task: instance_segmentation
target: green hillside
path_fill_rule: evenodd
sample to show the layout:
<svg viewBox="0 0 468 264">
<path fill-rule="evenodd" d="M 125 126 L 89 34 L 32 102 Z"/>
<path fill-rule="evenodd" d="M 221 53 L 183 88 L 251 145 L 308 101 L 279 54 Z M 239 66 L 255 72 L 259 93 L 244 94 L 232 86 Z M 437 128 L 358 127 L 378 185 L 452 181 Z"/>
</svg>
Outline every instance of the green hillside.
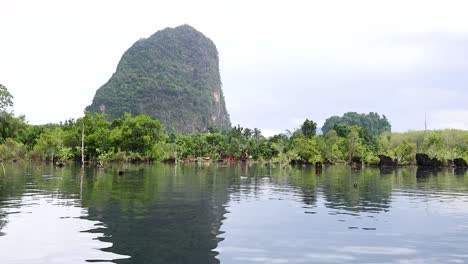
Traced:
<svg viewBox="0 0 468 264">
<path fill-rule="evenodd" d="M 230 127 L 230 120 L 226 108 L 220 79 L 218 54 L 215 44 L 209 39 L 189 25 L 183 25 L 175 28 L 167 28 L 157 32 L 148 38 L 139 40 L 123 54 L 116 71 L 107 83 L 98 89 L 91 105 L 86 108 L 87 111 L 108 114 L 113 118 L 121 117 L 126 111 L 133 115 L 146 114 L 160 121 L 169 131 L 186 133 L 207 131 L 208 128 L 213 127 L 224 129 Z"/>
</svg>

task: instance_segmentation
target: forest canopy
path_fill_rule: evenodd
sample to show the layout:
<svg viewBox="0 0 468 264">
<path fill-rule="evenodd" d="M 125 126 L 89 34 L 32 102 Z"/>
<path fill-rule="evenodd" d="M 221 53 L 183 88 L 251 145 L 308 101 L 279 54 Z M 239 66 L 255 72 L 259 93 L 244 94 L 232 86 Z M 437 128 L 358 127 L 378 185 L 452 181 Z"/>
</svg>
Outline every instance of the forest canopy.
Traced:
<svg viewBox="0 0 468 264">
<path fill-rule="evenodd" d="M 223 130 L 212 128 L 206 133 L 176 134 L 168 132 L 160 122 L 146 115 L 133 116 L 128 113 L 119 118 L 110 120 L 107 115 L 86 113 L 84 117 L 75 120 L 71 119 L 58 124 L 36 125 L 28 125 L 23 116 L 17 117 L 12 113 L 6 113 L 0 116 L 0 160 L 41 160 L 62 163 L 71 160 L 80 160 L 81 152 L 81 135 L 83 127 L 85 134 L 85 160 L 102 164 L 112 161 L 131 162 L 217 160 L 249 160 L 270 162 L 281 165 L 295 164 L 336 163 L 348 163 L 358 162 L 364 164 L 375 165 L 379 164 L 379 155 L 385 155 L 397 161 L 400 165 L 415 164 L 415 153 L 425 153 L 431 157 L 444 161 L 457 158 L 468 160 L 468 131 L 457 130 L 414 131 L 402 133 L 393 133 L 385 131 L 378 135 L 371 134 L 368 129 L 353 125 L 337 124 L 327 133 L 321 136 L 315 133 L 316 123 L 309 119 L 305 120 L 302 126 L 291 134 L 278 134 L 268 138 L 264 137 L 258 128 L 253 129 L 236 126 Z"/>
<path fill-rule="evenodd" d="M 196 132 L 188 134 L 176 134 L 169 131 L 158 121 L 145 114 L 133 116 L 129 112 L 112 119 L 106 114 L 93 114 L 87 111 L 82 118 L 67 120 L 58 124 L 31 125 L 26 122 L 24 116 L 16 117 L 13 112 L 9 112 L 4 109 L 0 115 L 0 160 L 39 160 L 62 164 L 71 160 L 80 160 L 82 135 L 84 131 L 84 152 L 85 160 L 102 165 L 110 161 L 132 162 L 216 160 L 249 160 L 270 162 L 281 165 L 296 164 L 338 163 L 378 165 L 382 154 L 400 165 L 415 164 L 415 157 L 417 153 L 427 154 L 429 158 L 435 158 L 446 164 L 458 157 L 468 161 L 468 131 L 453 129 L 396 133 L 390 132 L 390 124 L 384 114 L 381 118 L 378 113 L 360 114 L 349 112 L 340 117 L 335 116 L 327 119 L 324 135 L 316 134 L 317 124 L 312 119 L 306 119 L 299 128 L 291 133 L 282 133 L 266 138 L 258 128 L 245 128 L 238 125 L 224 129 L 210 127 L 207 132 Z M 5 107 L 12 105 L 11 96 L 6 88 L 2 86 Z"/>
<path fill-rule="evenodd" d="M 322 128 L 323 135 L 335 128 L 335 125 L 342 124 L 352 126 L 356 126 L 367 129 L 371 134 L 375 136 L 380 134 L 386 131 L 391 132 L 391 126 L 386 116 L 382 114 L 382 118 L 378 113 L 372 112 L 365 114 L 359 114 L 355 112 L 348 112 L 341 116 L 333 116 L 327 119 L 326 120 Z"/>
</svg>

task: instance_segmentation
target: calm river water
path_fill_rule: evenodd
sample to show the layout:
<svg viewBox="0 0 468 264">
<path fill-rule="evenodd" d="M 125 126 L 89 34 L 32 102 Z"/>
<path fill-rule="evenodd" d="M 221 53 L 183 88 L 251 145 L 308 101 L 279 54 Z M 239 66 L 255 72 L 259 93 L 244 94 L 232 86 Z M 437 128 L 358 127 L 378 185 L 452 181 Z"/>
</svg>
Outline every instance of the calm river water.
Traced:
<svg viewBox="0 0 468 264">
<path fill-rule="evenodd" d="M 160 164 L 132 166 L 116 165 L 104 170 L 88 168 L 80 175 L 79 167 L 70 165 L 63 168 L 55 168 L 49 165 L 5 164 L 5 171 L 0 166 L 0 264 L 30 263 L 70 263 L 105 262 L 142 264 L 157 263 L 413 263 L 468 263 L 468 172 L 445 169 L 434 171 L 422 171 L 412 168 L 383 171 L 371 168 L 356 171 L 346 167 L 335 166 L 326 168 L 319 174 L 312 168 L 270 168 L 258 165 L 210 166 L 186 165 L 173 166 Z M 120 176 L 118 170 L 126 171 Z"/>
</svg>

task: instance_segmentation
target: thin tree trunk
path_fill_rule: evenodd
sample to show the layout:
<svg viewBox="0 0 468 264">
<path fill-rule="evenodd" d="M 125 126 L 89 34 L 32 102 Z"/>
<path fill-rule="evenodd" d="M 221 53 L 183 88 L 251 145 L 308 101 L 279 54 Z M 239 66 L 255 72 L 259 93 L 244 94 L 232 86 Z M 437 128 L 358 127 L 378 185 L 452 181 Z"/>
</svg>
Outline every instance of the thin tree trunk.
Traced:
<svg viewBox="0 0 468 264">
<path fill-rule="evenodd" d="M 82 124 L 82 140 L 81 144 L 82 142 L 81 147 L 81 167 L 84 168 L 84 121 Z"/>
</svg>

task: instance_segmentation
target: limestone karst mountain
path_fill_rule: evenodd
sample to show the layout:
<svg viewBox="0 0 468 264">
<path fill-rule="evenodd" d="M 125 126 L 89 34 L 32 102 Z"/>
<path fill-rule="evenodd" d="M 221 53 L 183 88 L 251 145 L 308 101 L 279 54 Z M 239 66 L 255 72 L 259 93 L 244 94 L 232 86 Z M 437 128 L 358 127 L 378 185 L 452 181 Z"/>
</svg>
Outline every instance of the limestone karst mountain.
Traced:
<svg viewBox="0 0 468 264">
<path fill-rule="evenodd" d="M 230 127 L 230 120 L 226 107 L 220 78 L 218 53 L 215 44 L 201 33 L 188 25 L 184 25 L 174 28 L 167 28 L 159 31 L 148 38 L 139 40 L 123 54 L 115 72 L 107 83 L 98 89 L 91 105 L 86 108 L 87 111 L 109 114 L 112 118 L 116 118 L 128 112 L 133 115 L 146 114 L 160 121 L 169 131 L 186 133 L 207 131 L 211 126 L 222 129 Z"/>
</svg>

